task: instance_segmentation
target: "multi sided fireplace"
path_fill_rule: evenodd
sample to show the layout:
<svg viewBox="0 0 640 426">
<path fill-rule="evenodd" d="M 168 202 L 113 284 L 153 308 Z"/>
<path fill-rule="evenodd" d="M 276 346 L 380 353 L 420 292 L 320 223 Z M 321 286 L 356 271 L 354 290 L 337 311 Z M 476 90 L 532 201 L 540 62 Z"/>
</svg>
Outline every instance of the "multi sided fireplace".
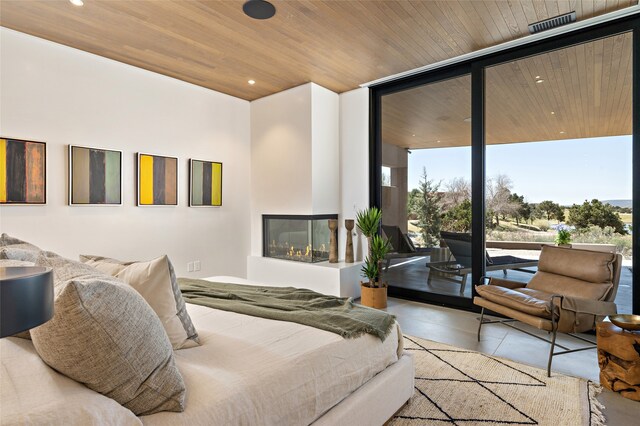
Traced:
<svg viewBox="0 0 640 426">
<path fill-rule="evenodd" d="M 337 213 L 327 215 L 263 215 L 263 256 L 267 257 L 312 263 L 327 261 L 329 257 L 330 232 L 327 219 L 338 219 Z"/>
</svg>

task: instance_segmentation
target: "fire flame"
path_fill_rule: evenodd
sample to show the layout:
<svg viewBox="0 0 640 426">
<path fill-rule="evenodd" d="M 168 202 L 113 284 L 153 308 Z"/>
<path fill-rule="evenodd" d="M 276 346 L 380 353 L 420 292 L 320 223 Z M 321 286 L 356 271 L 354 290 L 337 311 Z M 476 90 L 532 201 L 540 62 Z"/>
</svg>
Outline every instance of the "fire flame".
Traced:
<svg viewBox="0 0 640 426">
<path fill-rule="evenodd" d="M 292 245 L 289 251 L 289 256 L 293 257 L 294 255 L 294 248 Z"/>
<path fill-rule="evenodd" d="M 309 257 L 311 253 L 311 245 L 307 245 L 305 255 L 305 257 Z"/>
</svg>

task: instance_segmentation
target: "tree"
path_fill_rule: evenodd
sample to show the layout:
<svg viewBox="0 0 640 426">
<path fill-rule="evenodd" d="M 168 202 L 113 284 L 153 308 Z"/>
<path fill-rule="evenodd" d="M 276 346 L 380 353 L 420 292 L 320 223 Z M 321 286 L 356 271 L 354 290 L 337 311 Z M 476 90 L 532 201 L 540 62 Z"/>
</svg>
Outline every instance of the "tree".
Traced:
<svg viewBox="0 0 640 426">
<path fill-rule="evenodd" d="M 445 185 L 445 190 L 446 190 L 443 201 L 443 210 L 446 211 L 459 205 L 466 200 L 471 200 L 471 184 L 465 178 L 457 177 L 459 178 L 454 178 Z"/>
<path fill-rule="evenodd" d="M 415 200 L 415 207 L 419 222 L 418 227 L 421 228 L 421 233 L 426 246 L 434 246 L 439 242 L 441 226 L 441 203 L 443 195 L 439 192 L 440 182 L 436 184 L 434 181 L 429 179 L 427 173 L 426 168 L 423 168 L 423 172 L 419 184 L 417 196 Z"/>
<path fill-rule="evenodd" d="M 565 220 L 564 207 L 563 209 L 560 205 L 549 200 L 545 200 L 537 205 L 537 209 L 546 216 L 547 220 L 555 219 L 560 222 Z"/>
<path fill-rule="evenodd" d="M 597 226 L 603 229 L 608 226 L 613 228 L 616 233 L 626 235 L 627 233 L 624 224 L 617 213 L 609 203 L 605 204 L 594 198 L 591 202 L 586 201 L 581 205 L 574 204 L 569 210 L 569 216 L 568 223 L 575 226 L 578 229 L 585 229 L 591 226 Z"/>
<path fill-rule="evenodd" d="M 418 218 L 420 208 L 421 204 L 421 194 L 419 189 L 415 188 L 408 193 L 407 204 L 407 210 L 409 219 L 414 220 Z"/>
<path fill-rule="evenodd" d="M 472 213 L 471 208 L 471 203 L 470 199 L 465 199 L 464 201 L 448 210 L 447 212 L 442 215 L 442 228 L 448 231 L 459 232 L 470 232 L 471 230 Z"/>
<path fill-rule="evenodd" d="M 500 226 L 500 216 L 504 216 L 510 214 L 514 211 L 514 206 L 510 198 L 511 196 L 512 180 L 507 176 L 501 174 L 487 180 L 487 211 L 496 219 L 496 226 Z"/>
<path fill-rule="evenodd" d="M 512 193 L 510 197 L 510 201 L 512 204 L 513 211 L 512 214 L 514 216 L 517 225 L 520 225 L 520 218 L 526 221 L 530 219 L 532 215 L 532 209 L 530 204 L 524 201 L 524 196 L 520 196 L 516 193 Z"/>
</svg>

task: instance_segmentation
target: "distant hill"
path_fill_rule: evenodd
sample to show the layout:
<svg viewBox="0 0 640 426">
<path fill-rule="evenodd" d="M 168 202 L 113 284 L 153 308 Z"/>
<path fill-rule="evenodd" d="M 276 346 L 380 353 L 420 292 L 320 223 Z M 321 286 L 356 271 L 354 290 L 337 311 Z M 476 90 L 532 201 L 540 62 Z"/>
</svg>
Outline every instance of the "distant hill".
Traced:
<svg viewBox="0 0 640 426">
<path fill-rule="evenodd" d="M 602 200 L 602 203 L 605 204 L 607 203 L 612 205 L 612 206 L 633 208 L 632 207 L 632 200 Z"/>
</svg>

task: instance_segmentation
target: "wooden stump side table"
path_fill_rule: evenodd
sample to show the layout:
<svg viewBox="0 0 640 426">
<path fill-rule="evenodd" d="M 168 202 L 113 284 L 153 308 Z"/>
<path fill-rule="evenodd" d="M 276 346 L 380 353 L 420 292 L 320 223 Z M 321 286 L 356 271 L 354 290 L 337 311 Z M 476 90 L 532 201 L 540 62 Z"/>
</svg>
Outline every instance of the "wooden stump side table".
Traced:
<svg viewBox="0 0 640 426">
<path fill-rule="evenodd" d="M 600 368 L 600 384 L 630 400 L 640 401 L 640 332 L 636 332 L 624 330 L 610 322 L 606 321 L 597 324 L 597 342 L 598 360 Z"/>
</svg>

